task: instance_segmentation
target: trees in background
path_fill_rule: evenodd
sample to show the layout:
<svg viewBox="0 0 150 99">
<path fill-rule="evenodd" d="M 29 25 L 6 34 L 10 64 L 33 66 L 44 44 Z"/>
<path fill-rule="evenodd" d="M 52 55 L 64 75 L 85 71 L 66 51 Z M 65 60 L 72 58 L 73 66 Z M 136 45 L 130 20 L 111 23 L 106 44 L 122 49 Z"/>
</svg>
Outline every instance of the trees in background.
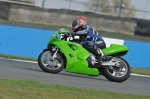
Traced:
<svg viewBox="0 0 150 99">
<path fill-rule="evenodd" d="M 91 11 L 105 13 L 117 16 L 119 15 L 120 8 L 121 10 L 122 8 L 121 12 L 121 16 L 130 17 L 131 17 L 135 16 L 135 12 L 134 10 L 130 10 L 130 9 L 134 9 L 134 7 L 135 6 L 131 5 L 131 0 L 123 0 L 122 5 L 121 7 L 121 0 L 89 0 L 90 4 L 87 6 L 85 7 L 87 8 Z"/>
</svg>

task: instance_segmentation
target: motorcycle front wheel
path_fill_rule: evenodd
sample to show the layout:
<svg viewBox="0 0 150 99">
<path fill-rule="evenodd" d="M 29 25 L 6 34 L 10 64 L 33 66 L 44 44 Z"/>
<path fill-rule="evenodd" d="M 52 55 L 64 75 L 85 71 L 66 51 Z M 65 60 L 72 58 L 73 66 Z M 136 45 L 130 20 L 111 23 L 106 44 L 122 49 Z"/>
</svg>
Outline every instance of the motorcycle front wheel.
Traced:
<svg viewBox="0 0 150 99">
<path fill-rule="evenodd" d="M 52 59 L 52 57 L 53 53 L 49 50 L 46 50 L 44 51 L 39 55 L 38 60 L 38 64 L 40 68 L 44 71 L 48 73 L 57 73 L 63 70 L 64 66 L 64 62 L 65 63 L 63 58 L 61 54 L 58 53 L 56 58 Z"/>
<path fill-rule="evenodd" d="M 130 77 L 131 70 L 129 65 L 127 61 L 122 58 L 118 57 L 114 57 L 111 59 L 115 62 L 117 62 L 116 66 L 110 66 L 106 68 L 103 68 L 102 71 L 103 75 L 109 80 L 115 82 L 122 82 L 126 80 Z"/>
</svg>

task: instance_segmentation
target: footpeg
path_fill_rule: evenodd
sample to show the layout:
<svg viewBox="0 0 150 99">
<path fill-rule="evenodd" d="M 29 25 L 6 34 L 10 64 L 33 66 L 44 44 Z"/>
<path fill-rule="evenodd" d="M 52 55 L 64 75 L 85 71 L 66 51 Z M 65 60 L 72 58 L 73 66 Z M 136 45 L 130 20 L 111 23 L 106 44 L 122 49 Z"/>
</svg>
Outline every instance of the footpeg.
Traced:
<svg viewBox="0 0 150 99">
<path fill-rule="evenodd" d="M 110 56 L 109 56 L 104 55 L 102 59 L 104 61 L 109 61 L 113 58 Z"/>
</svg>

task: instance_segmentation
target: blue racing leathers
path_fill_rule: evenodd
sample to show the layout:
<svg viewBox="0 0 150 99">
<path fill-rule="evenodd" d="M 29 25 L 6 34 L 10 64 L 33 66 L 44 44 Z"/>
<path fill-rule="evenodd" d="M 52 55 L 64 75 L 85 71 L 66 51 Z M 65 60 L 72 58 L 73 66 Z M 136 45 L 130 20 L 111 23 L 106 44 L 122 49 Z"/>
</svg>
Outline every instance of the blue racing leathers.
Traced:
<svg viewBox="0 0 150 99">
<path fill-rule="evenodd" d="M 106 47 L 106 45 L 103 39 L 99 34 L 98 32 L 93 29 L 90 25 L 86 25 L 81 28 L 79 29 L 81 30 L 76 31 L 76 34 L 81 36 L 85 36 L 86 37 L 86 41 L 85 41 L 82 43 L 83 47 L 84 47 L 88 50 L 93 53 L 95 53 L 98 48 L 100 48 L 101 49 Z"/>
</svg>

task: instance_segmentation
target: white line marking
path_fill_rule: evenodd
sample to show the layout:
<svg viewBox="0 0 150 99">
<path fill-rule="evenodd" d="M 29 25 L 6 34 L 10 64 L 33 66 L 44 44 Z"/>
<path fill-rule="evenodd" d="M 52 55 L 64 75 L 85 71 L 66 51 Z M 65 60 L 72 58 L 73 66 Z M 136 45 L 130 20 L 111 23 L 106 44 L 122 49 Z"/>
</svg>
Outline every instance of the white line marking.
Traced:
<svg viewBox="0 0 150 99">
<path fill-rule="evenodd" d="M 150 79 L 150 76 L 146 75 L 137 74 L 131 73 L 131 75 L 136 76 L 145 77 L 149 77 Z"/>
<path fill-rule="evenodd" d="M 33 61 L 22 60 L 14 59 L 7 59 L 10 60 L 23 62 L 33 63 L 37 63 L 39 62 Z"/>
<path fill-rule="evenodd" d="M 1 57 L 0 58 L 8 60 L 18 61 L 21 62 L 33 63 L 37 63 L 39 62 L 25 60 L 14 59 L 10 59 Z"/>
<path fill-rule="evenodd" d="M 31 61 L 23 60 L 13 59 L 9 59 L 0 57 L 1 58 L 3 59 L 16 61 L 23 62 L 32 63 L 36 63 L 37 64 L 39 62 Z M 150 79 L 150 76 L 146 75 L 136 74 L 132 73 L 130 74 L 134 76 L 145 77 L 149 77 Z"/>
</svg>

